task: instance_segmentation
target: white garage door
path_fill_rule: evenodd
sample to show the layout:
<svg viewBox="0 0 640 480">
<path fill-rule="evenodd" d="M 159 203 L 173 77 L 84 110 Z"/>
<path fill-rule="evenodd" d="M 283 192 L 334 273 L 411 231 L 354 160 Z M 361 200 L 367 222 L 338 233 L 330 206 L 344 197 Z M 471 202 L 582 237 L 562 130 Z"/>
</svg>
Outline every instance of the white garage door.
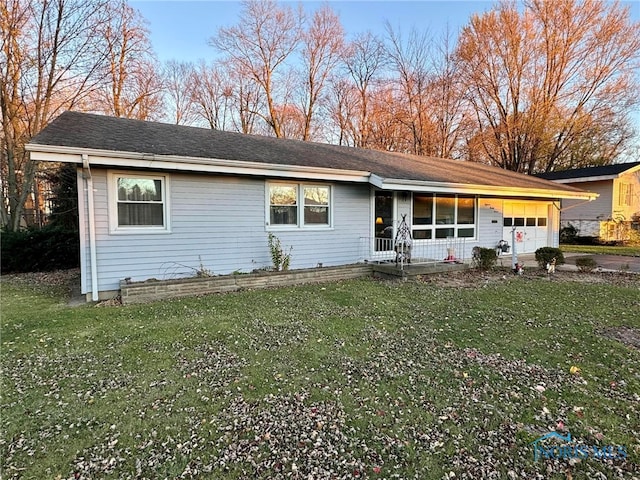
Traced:
<svg viewBox="0 0 640 480">
<path fill-rule="evenodd" d="M 512 240 L 512 229 L 515 229 L 515 242 L 518 253 L 531 253 L 542 247 L 548 246 L 548 226 L 549 222 L 548 215 L 548 202 L 511 202 L 505 201 L 503 212 L 503 238 L 511 244 Z"/>
</svg>

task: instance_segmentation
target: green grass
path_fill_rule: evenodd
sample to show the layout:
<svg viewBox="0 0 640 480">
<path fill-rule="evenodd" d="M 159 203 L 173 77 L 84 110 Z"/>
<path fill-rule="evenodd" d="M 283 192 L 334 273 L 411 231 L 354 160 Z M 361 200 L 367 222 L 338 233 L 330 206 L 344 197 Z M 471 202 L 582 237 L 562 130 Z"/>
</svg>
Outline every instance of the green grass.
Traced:
<svg viewBox="0 0 640 480">
<path fill-rule="evenodd" d="M 640 256 L 640 247 L 636 246 L 616 246 L 594 245 L 576 245 L 562 244 L 560 247 L 564 253 L 574 253 L 597 254 L 612 255 L 635 256 Z"/>
<path fill-rule="evenodd" d="M 554 279 L 515 277 L 485 283 L 479 277 L 477 287 L 456 289 L 425 283 L 390 283 L 365 280 L 178 300 L 140 306 L 68 308 L 58 291 L 40 292 L 27 286 L 2 283 L 1 359 L 2 363 L 0 452 L 3 478 L 121 478 L 441 478 L 453 472 L 459 478 L 506 477 L 511 470 L 522 478 L 564 478 L 568 470 L 575 478 L 631 478 L 640 474 L 640 351 L 601 335 L 602 328 L 625 326 L 640 331 L 640 283 L 630 276 L 621 284 L 571 282 L 558 275 Z M 555 428 L 560 420 L 580 444 L 625 445 L 627 461 L 584 460 L 572 466 L 566 460 L 534 462 L 530 441 Z M 581 368 L 578 376 L 568 372 L 573 365 Z"/>
</svg>

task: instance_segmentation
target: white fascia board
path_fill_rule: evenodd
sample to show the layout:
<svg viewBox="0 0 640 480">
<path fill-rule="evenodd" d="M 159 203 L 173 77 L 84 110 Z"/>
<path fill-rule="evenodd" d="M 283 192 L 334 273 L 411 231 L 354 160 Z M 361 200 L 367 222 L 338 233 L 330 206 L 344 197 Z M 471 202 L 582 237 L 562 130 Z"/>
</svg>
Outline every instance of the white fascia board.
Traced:
<svg viewBox="0 0 640 480">
<path fill-rule="evenodd" d="M 578 183 L 612 180 L 617 178 L 620 176 L 617 174 L 613 175 L 606 175 L 586 177 L 572 178 L 553 180 L 549 180 L 557 183 L 563 184 Z"/>
<path fill-rule="evenodd" d="M 244 175 L 334 181 L 340 181 L 364 183 L 369 183 L 370 172 L 364 171 L 334 169 L 328 168 L 275 164 L 217 159 L 122 152 L 31 144 L 25 146 L 30 152 L 32 160 L 41 161 L 76 163 L 82 163 L 81 154 L 88 154 L 92 164 L 110 167 L 125 168 L 142 168 L 149 169 Z"/>
<path fill-rule="evenodd" d="M 580 199 L 593 200 L 600 195 L 592 192 L 569 192 L 561 190 L 516 187 L 462 184 L 437 182 L 417 181 L 398 179 L 380 179 L 379 184 L 374 186 L 388 190 L 400 190 L 420 192 L 424 192 L 479 195 L 483 196 L 518 197 L 528 197 L 557 199 L 561 198 L 572 199 Z"/>
</svg>

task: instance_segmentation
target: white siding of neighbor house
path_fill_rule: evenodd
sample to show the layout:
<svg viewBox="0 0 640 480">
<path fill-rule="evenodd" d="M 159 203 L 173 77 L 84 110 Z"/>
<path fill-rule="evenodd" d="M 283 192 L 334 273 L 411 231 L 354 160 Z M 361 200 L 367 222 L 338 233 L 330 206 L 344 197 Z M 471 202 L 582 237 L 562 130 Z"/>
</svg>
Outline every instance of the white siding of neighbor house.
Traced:
<svg viewBox="0 0 640 480">
<path fill-rule="evenodd" d="M 182 174 L 170 174 L 169 190 L 170 202 L 171 233 L 149 234 L 109 234 L 107 170 L 93 169 L 96 228 L 98 285 L 98 291 L 118 290 L 120 279 L 129 277 L 134 281 L 174 278 L 193 275 L 200 265 L 216 274 L 227 274 L 236 271 L 247 272 L 271 265 L 265 223 L 265 180 L 241 177 Z M 333 189 L 333 228 L 317 229 L 273 230 L 286 248 L 291 247 L 291 268 L 315 267 L 320 263 L 326 266 L 356 263 L 361 255 L 360 238 L 368 235 L 370 215 L 370 189 L 368 185 L 348 184 L 331 184 Z M 81 259 L 86 273 L 83 277 L 83 294 L 91 290 L 88 234 L 85 227 L 81 233 Z M 80 179 L 80 211 L 87 215 L 86 192 Z"/>
<path fill-rule="evenodd" d="M 562 227 L 571 225 L 578 230 L 578 235 L 585 236 L 601 236 L 606 239 L 606 222 L 613 220 L 631 221 L 640 210 L 640 172 L 635 172 L 622 174 L 619 178 L 599 181 L 571 183 L 571 185 L 581 189 L 592 191 L 601 194 L 598 198 L 590 202 L 582 200 L 562 200 Z M 631 185 L 632 191 L 631 205 L 627 205 L 620 198 L 620 184 Z"/>
<path fill-rule="evenodd" d="M 635 172 L 622 174 L 619 178 L 614 181 L 613 190 L 613 219 L 623 219 L 629 222 L 635 216 L 640 216 L 640 170 Z M 631 188 L 630 204 L 627 203 L 628 198 L 620 199 L 620 190 L 621 184 Z"/>
<path fill-rule="evenodd" d="M 571 223 L 575 226 L 579 228 L 577 224 L 592 221 L 604 221 L 611 218 L 613 201 L 613 180 L 600 180 L 602 181 L 571 183 L 570 185 L 576 188 L 590 191 L 601 195 L 593 201 L 577 200 L 562 200 L 562 212 L 561 217 L 563 224 Z"/>
</svg>

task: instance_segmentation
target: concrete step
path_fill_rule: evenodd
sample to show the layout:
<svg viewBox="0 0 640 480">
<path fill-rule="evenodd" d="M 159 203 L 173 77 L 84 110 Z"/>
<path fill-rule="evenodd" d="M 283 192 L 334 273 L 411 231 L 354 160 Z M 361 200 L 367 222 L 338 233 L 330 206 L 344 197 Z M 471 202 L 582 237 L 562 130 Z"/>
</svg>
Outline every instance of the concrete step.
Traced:
<svg viewBox="0 0 640 480">
<path fill-rule="evenodd" d="M 470 268 L 469 264 L 450 262 L 437 262 L 439 263 L 419 264 L 406 264 L 402 267 L 393 263 L 373 264 L 373 275 L 378 278 L 397 279 L 411 279 L 421 275 L 426 275 L 446 272 L 463 271 Z"/>
</svg>

